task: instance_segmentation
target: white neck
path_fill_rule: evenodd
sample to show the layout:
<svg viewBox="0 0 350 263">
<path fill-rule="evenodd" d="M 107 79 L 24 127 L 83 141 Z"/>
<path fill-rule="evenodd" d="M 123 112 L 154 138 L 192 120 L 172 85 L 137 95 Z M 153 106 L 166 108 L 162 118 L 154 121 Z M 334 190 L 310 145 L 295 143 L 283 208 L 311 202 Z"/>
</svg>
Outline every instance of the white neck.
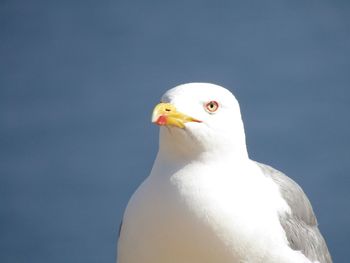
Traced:
<svg viewBox="0 0 350 263">
<path fill-rule="evenodd" d="M 217 141 L 215 145 L 201 143 L 204 141 L 184 134 L 185 131 L 175 128 L 176 129 L 160 128 L 159 145 L 159 151 L 158 156 L 162 156 L 163 161 L 167 160 L 171 163 L 180 163 L 184 164 L 195 161 L 222 159 L 228 159 L 233 162 L 240 162 L 238 161 L 249 159 L 246 146 L 244 132 L 239 135 L 241 136 L 235 136 L 236 140 L 234 141 L 231 140 L 232 137 L 228 138 L 222 137 L 221 141 L 216 138 Z"/>
</svg>

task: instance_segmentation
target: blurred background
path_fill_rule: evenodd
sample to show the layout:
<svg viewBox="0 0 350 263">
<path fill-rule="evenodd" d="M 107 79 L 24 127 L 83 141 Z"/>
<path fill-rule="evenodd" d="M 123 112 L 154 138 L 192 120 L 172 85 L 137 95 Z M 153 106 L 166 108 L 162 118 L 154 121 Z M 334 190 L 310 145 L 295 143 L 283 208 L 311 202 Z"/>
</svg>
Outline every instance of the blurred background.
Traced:
<svg viewBox="0 0 350 263">
<path fill-rule="evenodd" d="M 246 129 L 248 147 L 251 158 L 271 165 L 285 172 L 302 186 L 313 204 L 320 226 L 335 262 L 346 262 L 349 257 L 350 216 L 349 141 L 350 79 L 350 2 L 338 0 L 278 1 L 147 1 L 135 0 L 33 1 L 0 0 L 0 244 L 0 262 L 5 263 L 28 262 L 114 262 L 118 227 L 128 200 L 137 187 L 149 173 L 157 151 L 158 128 L 150 123 L 150 115 L 153 107 L 168 88 L 187 82 L 211 82 L 224 86 L 233 91 L 240 102 Z"/>
</svg>

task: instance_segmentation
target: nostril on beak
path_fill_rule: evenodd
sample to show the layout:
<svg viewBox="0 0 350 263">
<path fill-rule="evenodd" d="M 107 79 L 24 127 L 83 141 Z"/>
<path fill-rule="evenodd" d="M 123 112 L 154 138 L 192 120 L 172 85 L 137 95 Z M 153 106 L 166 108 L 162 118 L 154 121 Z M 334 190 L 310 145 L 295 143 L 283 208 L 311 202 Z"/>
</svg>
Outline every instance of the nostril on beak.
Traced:
<svg viewBox="0 0 350 263">
<path fill-rule="evenodd" d="M 168 108 L 166 108 L 166 109 L 164 110 L 168 112 L 172 110 Z"/>
</svg>

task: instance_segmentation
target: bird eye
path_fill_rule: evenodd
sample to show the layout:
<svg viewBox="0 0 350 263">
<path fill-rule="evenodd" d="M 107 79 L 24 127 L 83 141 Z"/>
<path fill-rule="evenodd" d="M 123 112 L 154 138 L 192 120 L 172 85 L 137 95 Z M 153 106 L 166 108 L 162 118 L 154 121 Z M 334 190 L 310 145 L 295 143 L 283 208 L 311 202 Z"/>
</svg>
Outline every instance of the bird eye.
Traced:
<svg viewBox="0 0 350 263">
<path fill-rule="evenodd" d="M 216 110 L 220 107 L 219 106 L 218 102 L 214 101 L 211 101 L 205 104 L 205 109 L 210 113 L 214 113 L 212 112 L 218 111 Z"/>
</svg>

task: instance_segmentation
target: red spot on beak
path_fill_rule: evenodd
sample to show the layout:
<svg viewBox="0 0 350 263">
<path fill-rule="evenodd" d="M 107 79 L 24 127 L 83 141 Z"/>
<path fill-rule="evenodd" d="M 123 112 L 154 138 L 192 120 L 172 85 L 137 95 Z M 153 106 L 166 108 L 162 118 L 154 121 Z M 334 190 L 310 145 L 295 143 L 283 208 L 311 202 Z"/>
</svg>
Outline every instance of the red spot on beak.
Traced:
<svg viewBox="0 0 350 263">
<path fill-rule="evenodd" d="M 166 125 L 167 121 L 167 116 L 163 115 L 159 116 L 155 123 L 156 123 L 156 124 L 161 126 Z"/>
</svg>

